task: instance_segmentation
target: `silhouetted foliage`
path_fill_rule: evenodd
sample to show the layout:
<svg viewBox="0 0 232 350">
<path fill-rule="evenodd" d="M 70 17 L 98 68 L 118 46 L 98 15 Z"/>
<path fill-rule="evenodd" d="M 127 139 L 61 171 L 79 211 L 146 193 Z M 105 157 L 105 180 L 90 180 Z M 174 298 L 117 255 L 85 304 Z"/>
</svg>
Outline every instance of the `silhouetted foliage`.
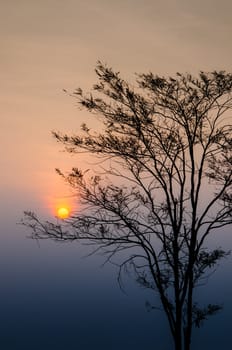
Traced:
<svg viewBox="0 0 232 350">
<path fill-rule="evenodd" d="M 228 253 L 219 247 L 212 250 L 207 249 L 206 240 L 212 231 L 219 232 L 223 227 L 232 223 L 232 139 L 231 135 L 232 75 L 222 72 L 200 73 L 197 78 L 184 74 L 177 73 L 174 77 L 160 77 L 151 73 L 138 76 L 138 88 L 134 88 L 111 69 L 99 62 L 96 69 L 98 83 L 93 86 L 93 94 L 84 94 L 80 88 L 73 93 L 81 107 L 100 117 L 105 131 L 98 133 L 83 123 L 80 135 L 67 135 L 57 132 L 53 133 L 54 137 L 65 146 L 66 150 L 73 153 L 86 152 L 101 158 L 103 163 L 101 171 L 91 176 L 91 170 L 85 172 L 75 168 L 67 176 L 57 170 L 78 194 L 81 206 L 78 212 L 64 221 L 62 225 L 50 223 L 42 223 L 33 212 L 25 212 L 24 224 L 32 228 L 32 237 L 41 239 L 46 238 L 63 241 L 75 240 L 93 244 L 107 254 L 109 260 L 117 254 L 123 252 L 125 259 L 120 265 L 120 274 L 125 269 L 131 269 L 139 284 L 158 292 L 174 341 L 176 350 L 190 349 L 193 326 L 200 327 L 203 321 L 220 309 L 219 305 L 199 306 L 193 297 L 194 290 Z"/>
</svg>

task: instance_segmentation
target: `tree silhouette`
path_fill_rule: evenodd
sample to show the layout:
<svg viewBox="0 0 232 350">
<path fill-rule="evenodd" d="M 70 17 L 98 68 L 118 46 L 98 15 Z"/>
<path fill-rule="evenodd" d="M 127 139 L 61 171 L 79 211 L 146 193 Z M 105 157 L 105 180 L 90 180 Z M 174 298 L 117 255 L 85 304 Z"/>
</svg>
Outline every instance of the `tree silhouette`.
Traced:
<svg viewBox="0 0 232 350">
<path fill-rule="evenodd" d="M 225 72 L 200 73 L 196 79 L 190 75 L 177 73 L 174 77 L 160 77 L 151 73 L 138 75 L 137 88 L 133 87 L 110 68 L 98 62 L 96 69 L 98 83 L 93 86 L 93 94 L 84 94 L 80 88 L 72 93 L 82 108 L 87 110 L 101 120 L 104 130 L 98 133 L 83 123 L 80 135 L 68 135 L 53 131 L 54 137 L 65 146 L 67 152 L 76 153 L 87 152 L 101 159 L 101 170 L 94 173 L 73 168 L 70 174 L 66 175 L 57 170 L 79 195 L 79 210 L 61 224 L 40 221 L 33 212 L 25 212 L 23 223 L 32 229 L 32 238 L 48 238 L 60 241 L 74 240 L 95 245 L 97 250 L 103 250 L 109 260 L 121 253 L 124 258 L 119 267 L 119 279 L 123 270 L 130 268 L 139 284 L 158 293 L 164 311 L 167 317 L 176 350 L 190 350 L 193 326 L 200 327 L 203 321 L 219 310 L 221 306 L 211 304 L 201 307 L 194 298 L 194 290 L 217 265 L 220 259 L 230 253 L 220 248 L 209 250 L 205 244 L 212 231 L 220 232 L 223 227 L 232 223 L 232 139 L 231 135 L 232 75 Z"/>
</svg>

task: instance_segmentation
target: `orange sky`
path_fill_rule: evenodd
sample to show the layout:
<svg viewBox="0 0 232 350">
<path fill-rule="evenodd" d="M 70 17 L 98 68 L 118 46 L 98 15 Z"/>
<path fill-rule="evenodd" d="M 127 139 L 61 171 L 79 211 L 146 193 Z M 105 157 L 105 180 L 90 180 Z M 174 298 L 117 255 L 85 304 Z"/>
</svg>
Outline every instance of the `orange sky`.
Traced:
<svg viewBox="0 0 232 350">
<path fill-rule="evenodd" d="M 99 59 L 120 71 L 123 75 L 133 81 L 135 73 L 151 71 L 163 74 L 172 74 L 177 71 L 195 73 L 201 70 L 225 69 L 231 71 L 232 46 L 231 42 L 232 26 L 231 20 L 232 4 L 229 0 L 214 1 L 158 0 L 119 0 L 115 1 L 99 0 L 86 1 L 76 0 L 13 0 L 1 1 L 0 20 L 0 41 L 1 45 L 0 58 L 1 79 L 0 84 L 0 110 L 1 155 L 0 159 L 1 177 L 1 204 L 9 202 L 9 193 L 15 194 L 14 204 L 19 210 L 32 209 L 46 211 L 49 206 L 70 194 L 69 190 L 57 176 L 53 168 L 69 169 L 72 165 L 85 167 L 83 160 L 71 157 L 61 152 L 61 148 L 51 137 L 50 130 L 78 131 L 79 125 L 86 120 L 86 114 L 77 110 L 74 100 L 63 93 L 62 89 L 72 90 L 79 86 L 89 89 L 95 81 L 94 70 L 95 63 Z"/>
</svg>

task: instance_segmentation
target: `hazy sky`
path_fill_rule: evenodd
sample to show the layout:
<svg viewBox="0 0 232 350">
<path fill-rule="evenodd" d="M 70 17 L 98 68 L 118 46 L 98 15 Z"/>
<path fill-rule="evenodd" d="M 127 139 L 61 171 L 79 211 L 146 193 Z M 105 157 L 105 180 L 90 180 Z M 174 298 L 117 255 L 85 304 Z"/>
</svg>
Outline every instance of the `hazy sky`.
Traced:
<svg viewBox="0 0 232 350">
<path fill-rule="evenodd" d="M 70 192 L 53 170 L 57 167 L 68 170 L 72 166 L 86 166 L 82 159 L 74 158 L 61 152 L 62 148 L 51 138 L 51 129 L 74 132 L 79 130 L 80 124 L 87 119 L 85 112 L 81 112 L 77 109 L 75 100 L 63 93 L 62 88 L 71 91 L 79 86 L 88 90 L 95 81 L 94 69 L 97 59 L 105 62 L 133 82 L 135 73 L 151 72 L 170 75 L 178 71 L 196 73 L 200 71 L 221 70 L 231 71 L 232 41 L 231 0 L 216 1 L 212 0 L 87 0 L 0 0 L 0 128 L 1 210 L 1 236 L 6 235 L 8 224 L 14 225 L 21 218 L 23 209 L 31 209 L 51 216 L 52 209 L 59 201 L 63 201 Z M 10 246 L 11 254 L 19 248 Z M 16 239 L 21 243 L 22 237 Z"/>
<path fill-rule="evenodd" d="M 89 88 L 94 81 L 94 66 L 99 59 L 120 71 L 122 75 L 133 81 L 134 73 L 151 71 L 163 74 L 172 74 L 177 71 L 194 73 L 203 70 L 223 69 L 230 70 L 232 49 L 231 40 L 231 17 L 232 5 L 231 1 L 191 1 L 119 0 L 115 1 L 101 0 L 84 1 L 78 0 L 12 0 L 6 1 L 0 0 L 0 33 L 1 105 L 1 168 L 3 172 L 1 181 L 7 193 L 11 190 L 29 191 L 31 196 L 44 198 L 45 196 L 62 195 L 63 187 L 53 170 L 57 166 L 65 167 L 67 156 L 59 152 L 61 148 L 54 143 L 49 132 L 54 129 L 76 131 L 85 116 L 76 109 L 75 101 L 68 97 L 62 91 L 63 87 L 71 91 L 78 86 Z"/>
</svg>

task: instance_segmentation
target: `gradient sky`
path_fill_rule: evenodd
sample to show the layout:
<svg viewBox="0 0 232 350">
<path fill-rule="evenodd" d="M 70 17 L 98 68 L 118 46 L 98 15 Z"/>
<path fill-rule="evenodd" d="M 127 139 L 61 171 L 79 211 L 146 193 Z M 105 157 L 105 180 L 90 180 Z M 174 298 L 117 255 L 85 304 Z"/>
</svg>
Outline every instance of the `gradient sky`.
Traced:
<svg viewBox="0 0 232 350">
<path fill-rule="evenodd" d="M 91 0 L 87 1 L 75 0 L 0 0 L 0 68 L 1 72 L 0 91 L 0 138 L 1 200 L 0 204 L 2 252 L 2 265 L 9 263 L 8 271 L 15 271 L 13 267 L 14 255 L 23 260 L 20 271 L 28 271 L 26 267 L 29 263 L 39 266 L 40 254 L 45 254 L 47 267 L 51 262 L 48 257 L 54 253 L 57 263 L 63 251 L 50 244 L 45 253 L 38 251 L 35 244 L 25 240 L 26 233 L 16 226 L 24 209 L 32 209 L 45 216 L 51 216 L 55 206 L 69 195 L 69 190 L 57 176 L 53 168 L 59 167 L 66 170 L 75 165 L 86 167 L 83 159 L 77 159 L 61 152 L 62 148 L 51 138 L 51 130 L 58 130 L 76 132 L 83 121 L 91 120 L 85 113 L 78 110 L 74 100 L 62 92 L 63 88 L 70 91 L 80 86 L 88 90 L 95 81 L 94 68 L 97 60 L 101 60 L 121 72 L 122 76 L 133 82 L 135 78 L 134 73 L 151 72 L 170 75 L 178 71 L 196 73 L 202 70 L 231 70 L 232 44 L 231 40 L 232 32 L 232 2 L 228 0 L 215 1 L 205 0 L 188 1 L 184 0 L 116 0 Z M 32 275 L 25 273 L 24 282 L 27 284 Z M 111 291 L 112 295 L 121 293 L 114 286 Z M 20 285 L 9 283 L 9 289 Z M 64 255 L 70 253 L 66 246 Z M 89 272 L 91 263 L 87 262 Z M 10 346 L 3 349 L 11 350 Z M 145 350 L 153 348 L 148 346 Z"/>
<path fill-rule="evenodd" d="M 121 72 L 123 76 L 133 81 L 135 72 L 139 73 L 151 71 L 163 74 L 172 74 L 178 71 L 195 73 L 201 70 L 230 69 L 232 48 L 231 41 L 231 16 L 232 5 L 230 1 L 213 2 L 209 1 L 147 1 L 127 0 L 112 1 L 102 0 L 86 1 L 70 0 L 66 1 L 52 0 L 35 1 L 31 0 L 9 1 L 1 1 L 0 22 L 0 33 L 1 51 L 0 56 L 1 78 L 1 147 L 3 151 L 1 156 L 2 184 L 7 187 L 29 191 L 33 190 L 35 197 L 57 193 L 60 183 L 53 169 L 68 163 L 68 156 L 59 153 L 60 149 L 50 137 L 50 130 L 76 131 L 86 116 L 77 110 L 74 101 L 63 93 L 63 88 L 71 91 L 79 86 L 89 89 L 95 80 L 94 69 L 96 62 L 100 59 Z M 63 190 L 60 186 L 61 196 Z"/>
</svg>

